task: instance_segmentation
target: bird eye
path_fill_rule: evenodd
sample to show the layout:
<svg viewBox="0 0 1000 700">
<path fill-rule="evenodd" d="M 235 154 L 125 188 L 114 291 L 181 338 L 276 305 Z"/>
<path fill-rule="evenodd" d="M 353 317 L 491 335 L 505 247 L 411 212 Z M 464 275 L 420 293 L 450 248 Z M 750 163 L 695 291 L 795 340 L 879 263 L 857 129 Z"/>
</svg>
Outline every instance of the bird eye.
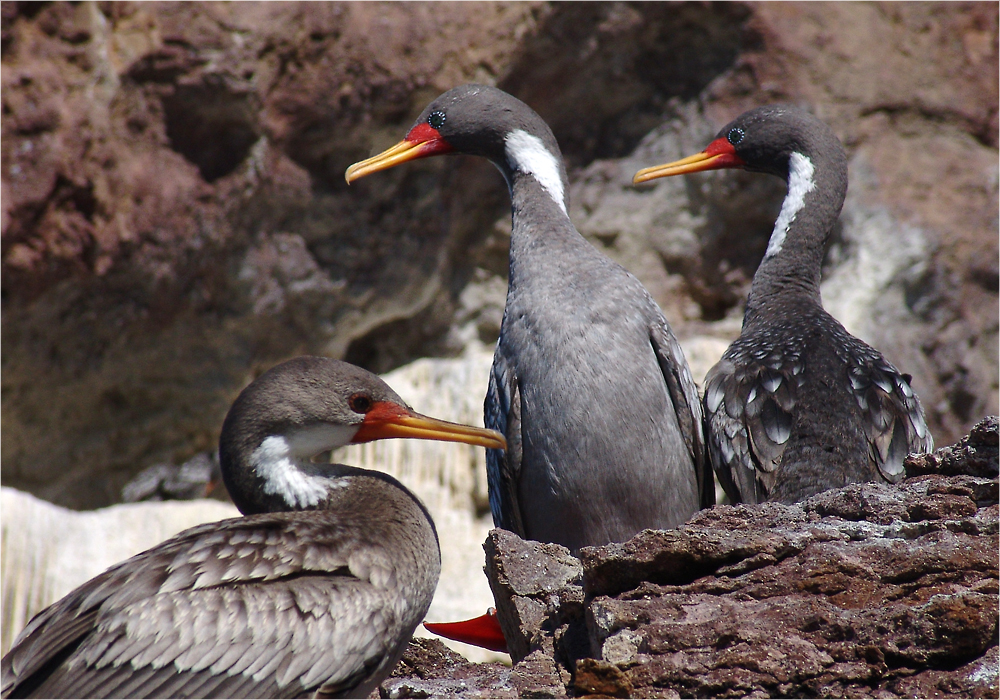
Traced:
<svg viewBox="0 0 1000 700">
<path fill-rule="evenodd" d="M 440 129 L 444 124 L 446 120 L 446 116 L 444 112 L 439 111 L 435 111 L 428 116 L 427 121 L 430 126 L 435 129 Z"/>
<path fill-rule="evenodd" d="M 742 141 L 744 137 L 744 131 L 740 128 L 737 127 L 730 130 L 727 136 L 727 140 L 734 146 L 739 145 Z"/>
<path fill-rule="evenodd" d="M 373 402 L 371 398 L 364 394 L 358 393 L 351 396 L 348 401 L 350 409 L 356 413 L 364 414 L 371 410 L 373 406 Z"/>
</svg>

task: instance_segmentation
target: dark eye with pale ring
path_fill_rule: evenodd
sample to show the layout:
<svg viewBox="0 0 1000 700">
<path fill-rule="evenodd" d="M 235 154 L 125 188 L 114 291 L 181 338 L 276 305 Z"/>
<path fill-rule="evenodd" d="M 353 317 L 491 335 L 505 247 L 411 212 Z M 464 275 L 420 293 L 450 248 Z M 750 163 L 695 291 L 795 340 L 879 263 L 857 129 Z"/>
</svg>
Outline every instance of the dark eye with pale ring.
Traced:
<svg viewBox="0 0 1000 700">
<path fill-rule="evenodd" d="M 739 145 L 742 141 L 745 135 L 742 129 L 737 127 L 730 130 L 727 136 L 727 140 L 734 146 Z"/>
<path fill-rule="evenodd" d="M 370 397 L 364 394 L 358 393 L 353 395 L 349 398 L 348 402 L 350 409 L 356 413 L 364 414 L 371 410 L 374 402 Z"/>
<path fill-rule="evenodd" d="M 430 114 L 427 119 L 427 123 L 434 129 L 440 129 L 444 124 L 446 120 L 446 116 L 444 112 L 436 111 Z"/>
</svg>

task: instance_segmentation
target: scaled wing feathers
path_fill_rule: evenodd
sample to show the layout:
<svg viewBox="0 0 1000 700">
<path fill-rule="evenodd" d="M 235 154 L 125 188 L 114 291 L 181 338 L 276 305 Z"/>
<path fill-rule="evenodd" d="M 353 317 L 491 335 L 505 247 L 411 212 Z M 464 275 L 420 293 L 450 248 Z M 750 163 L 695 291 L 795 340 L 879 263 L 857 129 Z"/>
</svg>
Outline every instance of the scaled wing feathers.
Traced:
<svg viewBox="0 0 1000 700">
<path fill-rule="evenodd" d="M 706 378 L 704 402 L 710 452 L 715 469 L 726 491 L 734 502 L 756 503 L 766 500 L 775 487 L 775 479 L 788 442 L 793 436 L 800 392 L 808 372 L 796 350 L 788 349 L 784 352 L 758 345 L 745 347 L 737 340 Z M 835 385 L 846 386 L 857 406 L 859 424 L 867 442 L 870 463 L 884 479 L 894 484 L 904 477 L 903 460 L 908 452 L 926 452 L 933 449 L 933 440 L 926 426 L 920 405 L 910 385 L 909 377 L 901 374 L 875 350 L 847 333 L 837 324 L 832 332 L 843 374 Z"/>
<path fill-rule="evenodd" d="M 707 374 L 705 391 L 705 418 L 710 439 L 709 449 L 714 467 L 725 490 L 733 502 L 758 503 L 766 500 L 775 483 L 775 473 L 792 430 L 797 390 L 801 375 L 794 363 L 783 364 L 754 361 L 737 365 L 725 357 Z"/>
<path fill-rule="evenodd" d="M 909 452 L 929 452 L 933 450 L 933 440 L 927 427 L 920 404 L 910 385 L 910 377 L 902 374 L 876 352 L 865 346 L 867 356 L 862 356 L 862 361 L 849 367 L 848 374 L 852 393 L 863 415 L 863 424 L 868 442 L 870 458 L 884 478 L 891 483 L 898 483 L 904 476 L 903 460 Z"/>
<path fill-rule="evenodd" d="M 68 651 L 70 658 L 33 690 L 38 697 L 110 697 L 231 696 L 294 697 L 322 685 L 327 692 L 352 687 L 394 652 L 386 647 L 405 615 L 407 602 L 351 572 L 345 545 L 350 534 L 329 512 L 317 511 L 298 519 L 291 513 L 267 514 L 209 524 L 187 530 L 164 544 L 113 567 L 31 621 L 3 662 L 4 695 L 49 661 Z M 377 562 L 371 566 L 392 566 L 392 562 Z"/>
</svg>

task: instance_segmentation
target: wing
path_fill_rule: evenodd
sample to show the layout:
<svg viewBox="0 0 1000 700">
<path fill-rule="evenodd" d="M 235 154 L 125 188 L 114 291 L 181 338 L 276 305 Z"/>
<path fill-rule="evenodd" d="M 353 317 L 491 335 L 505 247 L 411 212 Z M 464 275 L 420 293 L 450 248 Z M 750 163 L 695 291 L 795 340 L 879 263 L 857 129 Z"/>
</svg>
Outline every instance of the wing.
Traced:
<svg viewBox="0 0 1000 700">
<path fill-rule="evenodd" d="M 517 493 L 518 478 L 521 466 L 522 450 L 520 417 L 521 411 L 521 400 L 516 377 L 512 367 L 502 353 L 499 342 L 491 370 L 488 390 L 484 404 L 484 414 L 485 426 L 498 431 L 504 435 L 507 441 L 507 450 L 486 449 L 488 489 L 490 506 L 495 526 L 511 531 L 521 536 L 525 535 Z"/>
<path fill-rule="evenodd" d="M 732 345 L 723 358 L 707 375 L 704 396 L 705 420 L 711 461 L 723 487 L 732 502 L 759 503 L 766 500 L 775 483 L 775 473 L 791 433 L 797 392 L 803 367 L 797 357 L 770 356 L 762 360 L 742 361 Z"/>
<path fill-rule="evenodd" d="M 111 569 L 88 582 L 32 620 L 3 661 L 4 693 L 42 697 L 293 697 L 318 690 L 326 695 L 350 691 L 394 660 L 398 638 L 408 639 L 412 629 L 404 629 L 409 619 L 418 621 L 431 601 L 409 601 L 393 592 L 394 562 L 383 550 L 361 560 L 350 549 L 357 539 L 329 512 L 265 514 L 196 527 Z M 413 605 L 425 608 L 414 614 Z"/>
<path fill-rule="evenodd" d="M 854 338 L 856 346 L 852 350 L 848 373 L 852 393 L 862 413 L 862 424 L 869 448 L 869 457 L 884 478 L 891 483 L 898 483 L 905 475 L 903 461 L 909 452 L 929 452 L 933 450 L 933 439 L 927 427 L 921 405 L 911 386 L 911 377 L 900 373 L 876 351 Z"/>
<path fill-rule="evenodd" d="M 661 315 L 650 327 L 652 345 L 665 380 L 683 438 L 696 469 L 701 509 L 715 505 L 715 492 L 710 463 L 706 455 L 702 411 L 697 389 L 681 347 L 665 319 Z"/>
</svg>

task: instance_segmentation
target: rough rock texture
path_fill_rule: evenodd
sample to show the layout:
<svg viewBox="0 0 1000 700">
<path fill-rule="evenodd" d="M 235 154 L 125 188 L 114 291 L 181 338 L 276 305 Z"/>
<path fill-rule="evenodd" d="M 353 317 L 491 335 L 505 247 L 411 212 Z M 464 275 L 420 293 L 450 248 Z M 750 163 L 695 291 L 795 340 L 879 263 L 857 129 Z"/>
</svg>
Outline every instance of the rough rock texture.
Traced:
<svg viewBox="0 0 1000 700">
<path fill-rule="evenodd" d="M 479 664 L 471 663 L 461 655 L 449 649 L 438 639 L 414 639 L 392 674 L 370 697 L 377 698 L 418 698 L 441 697 L 484 698 L 515 698 L 520 697 L 512 682 L 512 673 L 510 667 L 498 662 Z"/>
<path fill-rule="evenodd" d="M 187 500 L 210 496 L 228 500 L 228 494 L 224 494 L 225 488 L 221 483 L 221 472 L 217 452 L 209 453 L 205 452 L 197 454 L 181 465 L 163 464 L 154 465 L 142 471 L 122 488 L 122 501 L 128 503 L 144 501 Z"/>
<path fill-rule="evenodd" d="M 970 678 L 997 637 L 997 524 L 996 483 L 972 477 L 945 477 L 906 484 L 899 491 L 871 484 L 820 495 L 797 508 L 728 508 L 702 516 L 677 533 L 649 533 L 623 546 L 583 554 L 585 591 L 593 597 L 586 613 L 593 654 L 619 669 L 637 696 L 675 692 L 687 695 L 738 696 L 753 694 L 834 697 L 880 694 L 931 696 L 939 693 L 978 696 L 991 688 Z M 978 498 L 992 504 L 977 510 Z"/>
<path fill-rule="evenodd" d="M 997 420 L 992 418 L 978 425 L 973 436 L 922 461 L 949 462 L 948 473 L 910 477 L 899 485 L 860 484 L 821 493 L 797 505 L 715 506 L 673 531 L 644 531 L 626 543 L 582 549 L 578 560 L 562 547 L 522 541 L 511 533 L 494 529 L 486 542 L 487 570 L 514 663 L 510 682 L 522 697 L 996 697 L 1000 689 L 1000 657 L 998 651 L 998 479 L 969 475 L 997 456 Z M 417 665 L 398 670 L 393 689 L 406 688 L 409 676 L 424 673 Z M 433 676 L 447 694 L 464 695 L 441 674 Z M 475 675 L 463 666 L 463 678 Z"/>
<path fill-rule="evenodd" d="M 909 455 L 904 463 L 907 475 L 942 474 L 948 475 L 965 474 L 996 479 L 1000 474 L 1000 445 L 998 445 L 998 416 L 989 416 L 972 427 L 972 431 L 957 444 L 941 448 L 934 453 Z"/>
<path fill-rule="evenodd" d="M 552 124 L 570 165 L 572 216 L 592 242 L 635 272 L 655 295 L 684 341 L 715 358 L 738 331 L 741 306 L 782 196 L 782 184 L 764 176 L 728 173 L 680 178 L 638 190 L 627 185 L 636 168 L 699 150 L 718 127 L 746 107 L 782 99 L 805 104 L 830 123 L 851 152 L 851 194 L 828 261 L 824 298 L 849 329 L 878 346 L 915 381 L 938 443 L 950 443 L 997 406 L 997 16 L 995 4 L 676 3 L 2 3 L 2 247 L 2 458 L 4 483 L 75 508 L 108 505 L 141 469 L 211 449 L 230 400 L 261 369 L 304 350 L 346 358 L 381 372 L 426 355 L 455 355 L 475 339 L 491 344 L 500 325 L 506 276 L 507 195 L 494 169 L 475 159 L 434 159 L 367 178 L 348 190 L 341 177 L 346 165 L 398 140 L 426 102 L 441 91 L 471 79 L 496 84 L 532 104 Z"/>
</svg>

